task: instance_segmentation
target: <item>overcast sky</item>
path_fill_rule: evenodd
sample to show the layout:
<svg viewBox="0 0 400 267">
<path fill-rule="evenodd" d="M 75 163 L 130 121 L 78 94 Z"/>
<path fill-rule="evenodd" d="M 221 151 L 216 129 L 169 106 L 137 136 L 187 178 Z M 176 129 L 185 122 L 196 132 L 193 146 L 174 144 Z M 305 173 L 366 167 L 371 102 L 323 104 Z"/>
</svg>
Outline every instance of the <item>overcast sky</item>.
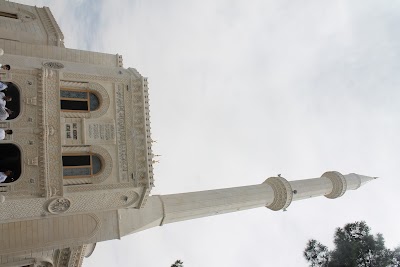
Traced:
<svg viewBox="0 0 400 267">
<path fill-rule="evenodd" d="M 106 0 L 54 1 L 25 1 L 50 7 L 64 34 L 66 47 L 124 55 L 124 67 L 133 67 L 149 79 L 152 129 L 155 154 L 162 154 L 161 162 L 155 166 L 155 184 L 152 194 L 163 194 L 257 184 L 279 173 L 288 180 L 318 177 L 328 170 L 335 170 L 345 174 L 352 172 L 381 177 L 356 191 L 349 191 L 341 198 L 330 200 L 323 197 L 292 203 L 287 212 L 276 212 L 263 208 L 173 224 L 151 229 L 119 240 L 99 243 L 93 255 L 84 261 L 84 266 L 168 267 L 177 259 L 183 260 L 186 267 L 223 267 L 307 266 L 301 254 L 308 239 L 315 238 L 332 248 L 334 228 L 362 219 L 371 226 L 373 233 L 382 232 L 390 249 L 400 244 L 399 214 L 398 210 L 400 181 L 400 2 L 393 0 L 318 1 L 224 0 L 179 1 L 145 0 Z"/>
</svg>

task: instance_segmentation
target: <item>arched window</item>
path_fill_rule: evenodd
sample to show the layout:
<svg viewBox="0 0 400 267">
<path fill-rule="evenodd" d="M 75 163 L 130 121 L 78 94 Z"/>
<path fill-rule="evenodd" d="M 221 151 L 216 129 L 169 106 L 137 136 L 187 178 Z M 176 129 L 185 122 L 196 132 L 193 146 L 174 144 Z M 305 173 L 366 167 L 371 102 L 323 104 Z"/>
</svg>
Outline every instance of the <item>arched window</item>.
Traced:
<svg viewBox="0 0 400 267">
<path fill-rule="evenodd" d="M 68 112 L 88 112 L 93 111 L 99 108 L 100 102 L 98 97 L 93 93 L 88 90 L 70 89 L 60 89 L 60 98 L 61 110 Z"/>
<path fill-rule="evenodd" d="M 101 171 L 102 167 L 102 163 L 100 159 L 97 155 L 89 154 L 65 154 L 62 156 L 63 168 L 63 176 L 65 179 L 76 178 L 89 177 L 93 176 L 97 174 Z"/>
<path fill-rule="evenodd" d="M 8 183 L 12 182 L 16 180 L 20 177 L 21 173 L 21 154 L 20 150 L 16 145 L 12 144 L 0 144 L 0 172 L 4 172 L 8 170 L 12 170 L 12 175 L 7 178 L 3 183 Z"/>
<path fill-rule="evenodd" d="M 20 94 L 19 90 L 17 86 L 11 82 L 3 82 L 3 84 L 7 85 L 6 89 L 0 92 L 1 93 L 4 93 L 5 96 L 11 97 L 12 100 L 6 102 L 6 108 L 12 111 L 12 113 L 8 116 L 7 120 L 11 120 L 15 118 L 19 115 L 20 111 Z M 3 94 L 0 95 L 4 98 Z"/>
</svg>

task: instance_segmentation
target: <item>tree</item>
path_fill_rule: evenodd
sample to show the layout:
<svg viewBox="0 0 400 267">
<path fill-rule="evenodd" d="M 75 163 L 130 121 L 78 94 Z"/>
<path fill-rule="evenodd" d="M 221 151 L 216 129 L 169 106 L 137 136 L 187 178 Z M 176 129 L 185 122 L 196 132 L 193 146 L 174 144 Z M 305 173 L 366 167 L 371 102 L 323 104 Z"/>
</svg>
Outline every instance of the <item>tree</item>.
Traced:
<svg viewBox="0 0 400 267">
<path fill-rule="evenodd" d="M 310 264 L 310 266 L 315 267 L 327 267 L 328 265 L 327 266 L 329 259 L 329 253 L 328 248 L 315 240 L 309 240 L 307 244 L 307 246 L 304 252 L 304 256 L 306 259 Z"/>
<path fill-rule="evenodd" d="M 183 262 L 179 260 L 178 260 L 172 265 L 170 266 L 173 267 L 184 267 L 183 264 Z"/>
<path fill-rule="evenodd" d="M 400 247 L 393 250 L 388 249 L 385 247 L 383 235 L 378 233 L 376 236 L 371 235 L 369 226 L 364 221 L 346 224 L 343 228 L 337 228 L 335 232 L 334 239 L 335 248 L 329 252 L 328 248 L 319 242 L 313 239 L 309 240 L 303 254 L 305 258 L 311 267 L 390 267 L 400 267 Z"/>
</svg>

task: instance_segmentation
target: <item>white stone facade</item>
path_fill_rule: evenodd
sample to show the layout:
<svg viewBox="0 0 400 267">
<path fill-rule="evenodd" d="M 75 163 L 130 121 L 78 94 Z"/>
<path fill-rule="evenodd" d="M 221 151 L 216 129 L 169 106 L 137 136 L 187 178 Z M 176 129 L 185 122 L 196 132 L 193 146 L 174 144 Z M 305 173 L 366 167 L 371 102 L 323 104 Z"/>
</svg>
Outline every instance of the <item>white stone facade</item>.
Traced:
<svg viewBox="0 0 400 267">
<path fill-rule="evenodd" d="M 84 246 L 102 240 L 119 238 L 117 215 L 117 209 L 126 207 L 139 208 L 145 204 L 153 184 L 152 161 L 147 80 L 133 68 L 123 69 L 122 56 L 64 48 L 63 36 L 49 9 L 23 5 L 0 0 L 0 46 L 4 51 L 0 63 L 12 65 L 11 71 L 0 71 L 1 82 L 12 83 L 19 93 L 19 115 L 12 119 L 0 122 L 0 128 L 13 129 L 14 134 L 0 142 L 0 150 L 6 145 L 14 145 L 20 150 L 21 174 L 15 181 L 0 184 L 0 193 L 4 201 L 0 206 L 0 250 L 1 266 L 19 266 L 31 264 L 38 266 L 80 266 Z M 72 155 L 97 156 L 101 167 L 97 174 L 63 177 L 64 170 L 62 157 Z M 88 96 L 93 94 L 99 103 L 97 109 L 90 111 L 61 110 L 63 98 L 59 94 L 63 90 L 82 92 Z"/>
<path fill-rule="evenodd" d="M 12 65 L 10 71 L 0 70 L 0 81 L 12 84 L 19 96 L 12 101 L 19 101 L 19 114 L 14 118 L 0 122 L 0 128 L 12 129 L 14 133 L 0 142 L 0 155 L 7 154 L 11 146 L 19 151 L 20 175 L 15 180 L 0 184 L 0 266 L 80 266 L 84 256 L 90 256 L 98 242 L 117 238 L 163 224 L 258 207 L 266 207 L 272 210 L 286 209 L 292 201 L 324 195 L 329 198 L 338 198 L 348 190 L 355 190 L 373 178 L 356 174 L 342 175 L 336 172 L 328 172 L 317 178 L 290 182 L 282 177 L 271 177 L 261 184 L 234 188 L 161 196 L 149 196 L 153 185 L 153 154 L 151 148 L 148 81 L 133 68 L 123 69 L 122 56 L 64 48 L 63 36 L 49 9 L 33 7 L 0 0 L 0 46 L 5 52 L 0 58 L 0 63 Z M 77 165 L 77 160 L 87 162 Z"/>
</svg>

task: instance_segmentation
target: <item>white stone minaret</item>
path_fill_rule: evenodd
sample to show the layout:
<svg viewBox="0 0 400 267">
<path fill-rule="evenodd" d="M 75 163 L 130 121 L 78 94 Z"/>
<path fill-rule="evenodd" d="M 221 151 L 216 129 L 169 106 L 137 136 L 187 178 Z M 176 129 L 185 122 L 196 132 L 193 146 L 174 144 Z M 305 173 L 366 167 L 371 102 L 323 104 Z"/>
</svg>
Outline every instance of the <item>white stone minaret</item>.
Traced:
<svg viewBox="0 0 400 267">
<path fill-rule="evenodd" d="M 324 196 L 331 199 L 337 198 L 341 196 L 348 190 L 354 190 L 368 182 L 376 178 L 350 173 L 352 174 L 343 175 L 338 172 L 332 171 L 323 174 L 320 178 L 315 178 L 288 182 L 284 177 L 270 177 L 263 184 L 231 188 L 187 193 L 158 196 L 158 195 L 150 197 L 146 205 L 143 209 L 127 209 L 119 211 L 120 217 L 120 226 L 121 236 L 140 231 L 152 227 L 175 222 L 231 212 L 260 207 L 266 207 L 274 211 L 285 209 L 294 201 L 320 196 Z"/>
</svg>

